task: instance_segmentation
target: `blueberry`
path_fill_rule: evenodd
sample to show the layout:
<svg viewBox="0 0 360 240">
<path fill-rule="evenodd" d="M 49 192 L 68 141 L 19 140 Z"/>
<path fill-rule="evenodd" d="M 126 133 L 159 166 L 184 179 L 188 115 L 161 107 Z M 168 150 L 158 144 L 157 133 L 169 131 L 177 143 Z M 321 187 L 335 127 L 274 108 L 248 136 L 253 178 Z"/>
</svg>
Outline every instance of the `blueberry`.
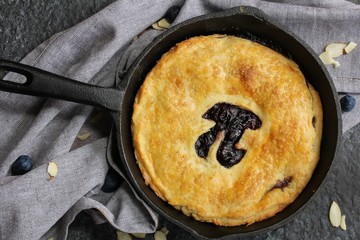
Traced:
<svg viewBox="0 0 360 240">
<path fill-rule="evenodd" d="M 345 95 L 345 96 L 340 99 L 341 108 L 343 112 L 349 112 L 354 109 L 354 108 L 356 104 L 356 99 L 350 95 L 348 94 Z"/>
<path fill-rule="evenodd" d="M 121 176 L 114 170 L 112 169 L 110 169 L 107 173 L 105 178 L 103 186 L 101 188 L 102 191 L 106 193 L 114 192 L 114 191 L 118 189 L 121 184 L 122 180 Z"/>
<path fill-rule="evenodd" d="M 176 5 L 171 7 L 170 7 L 165 14 L 164 17 L 169 23 L 172 23 L 175 19 L 179 13 L 181 8 L 181 7 Z"/>
<path fill-rule="evenodd" d="M 18 157 L 12 165 L 11 167 L 11 171 L 13 175 L 22 175 L 30 171 L 31 170 L 33 166 L 32 159 L 30 156 L 26 155 L 22 155 Z"/>
</svg>

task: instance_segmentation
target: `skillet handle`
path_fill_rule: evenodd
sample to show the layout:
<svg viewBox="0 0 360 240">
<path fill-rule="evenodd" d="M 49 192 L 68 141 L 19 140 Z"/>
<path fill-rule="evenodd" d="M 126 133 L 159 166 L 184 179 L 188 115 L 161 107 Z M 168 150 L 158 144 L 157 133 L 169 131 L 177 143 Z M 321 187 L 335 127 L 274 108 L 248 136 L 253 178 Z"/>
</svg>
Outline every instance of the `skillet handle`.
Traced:
<svg viewBox="0 0 360 240">
<path fill-rule="evenodd" d="M 118 112 L 120 111 L 120 108 L 123 97 L 123 92 L 115 88 L 106 88 L 76 81 L 33 67 L 15 62 L 4 60 L 0 60 L 0 72 L 5 71 L 17 73 L 25 77 L 26 81 L 22 83 L 16 83 L 18 82 L 4 80 L 2 75 L 0 78 L 0 90 L 4 91 L 29 95 L 43 97 L 60 99 L 95 106 Z"/>
</svg>

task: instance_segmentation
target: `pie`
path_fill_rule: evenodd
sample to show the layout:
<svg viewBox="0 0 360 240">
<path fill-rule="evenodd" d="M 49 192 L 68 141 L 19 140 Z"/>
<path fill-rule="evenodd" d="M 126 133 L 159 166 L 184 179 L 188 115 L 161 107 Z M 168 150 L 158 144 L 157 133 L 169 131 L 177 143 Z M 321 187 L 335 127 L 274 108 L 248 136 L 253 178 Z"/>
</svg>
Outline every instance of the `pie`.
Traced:
<svg viewBox="0 0 360 240">
<path fill-rule="evenodd" d="M 136 159 L 145 181 L 158 196 L 183 213 L 200 221 L 210 222 L 222 226 L 248 225 L 272 217 L 294 201 L 304 188 L 310 179 L 319 159 L 322 130 L 322 106 L 318 93 L 306 79 L 296 63 L 277 52 L 256 42 L 239 37 L 215 34 L 215 35 L 193 37 L 177 44 L 166 53 L 161 58 L 147 75 L 135 98 L 132 119 L 132 133 Z"/>
</svg>

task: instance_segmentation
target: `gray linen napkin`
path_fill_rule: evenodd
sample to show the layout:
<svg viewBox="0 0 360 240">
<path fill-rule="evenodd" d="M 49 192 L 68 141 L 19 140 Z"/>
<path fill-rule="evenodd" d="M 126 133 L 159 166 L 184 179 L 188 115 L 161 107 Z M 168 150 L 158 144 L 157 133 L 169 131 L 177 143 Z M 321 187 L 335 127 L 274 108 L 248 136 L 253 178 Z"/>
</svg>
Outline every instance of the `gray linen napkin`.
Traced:
<svg viewBox="0 0 360 240">
<path fill-rule="evenodd" d="M 57 100 L 47 99 L 0 92 L 0 239 L 45 239 L 52 237 L 59 239 L 66 239 L 68 226 L 80 211 L 85 210 L 98 222 L 109 221 L 115 228 L 128 232 L 154 232 L 158 224 L 158 216 L 137 197 L 125 181 L 115 193 L 106 194 L 99 190 L 109 167 L 107 161 L 117 169 L 112 160 L 106 158 L 108 137 L 96 133 L 93 141 L 89 141 L 85 144 L 73 144 L 79 131 L 84 131 L 84 122 L 95 112 L 93 107 Z M 61 75 L 81 81 L 103 86 L 113 86 L 115 82 L 116 66 L 119 62 L 120 77 L 117 84 L 123 87 L 127 84 L 121 81 L 121 76 L 143 49 L 160 31 L 146 28 L 161 17 L 170 6 L 182 4 L 182 8 L 174 24 L 181 22 L 192 17 L 241 5 L 248 5 L 260 8 L 273 19 L 286 26 L 307 42 L 319 55 L 326 44 L 333 42 L 360 42 L 360 6 L 343 0 L 311 1 L 261 1 L 229 0 L 219 1 L 213 0 L 145 1 L 119 0 L 83 22 L 63 32 L 57 34 L 31 52 L 21 62 Z M 341 64 L 340 68 L 327 67 L 339 92 L 360 92 L 360 70 L 357 66 L 360 51 L 357 47 L 353 52 L 338 59 Z M 10 176 L 9 169 L 14 160 L 21 154 L 28 154 L 34 158 L 34 169 L 25 175 L 17 177 Z M 359 122 L 359 104 L 352 112 L 343 114 L 343 130 L 348 130 Z M 49 181 L 46 169 L 48 161 L 55 161 L 59 166 L 59 173 L 53 181 Z M 141 32 L 140 37 L 132 41 Z M 360 104 L 360 97 L 355 98 Z"/>
</svg>

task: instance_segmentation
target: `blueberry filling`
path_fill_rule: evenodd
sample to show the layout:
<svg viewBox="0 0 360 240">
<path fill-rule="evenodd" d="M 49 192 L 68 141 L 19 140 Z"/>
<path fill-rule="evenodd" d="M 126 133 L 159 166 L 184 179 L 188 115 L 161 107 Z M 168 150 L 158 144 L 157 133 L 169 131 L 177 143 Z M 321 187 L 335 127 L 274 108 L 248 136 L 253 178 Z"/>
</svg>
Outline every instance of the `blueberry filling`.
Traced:
<svg viewBox="0 0 360 240">
<path fill-rule="evenodd" d="M 292 177 L 288 177 L 286 178 L 282 179 L 284 180 L 278 180 L 277 182 L 272 189 L 274 189 L 278 188 L 283 189 L 283 188 L 288 186 L 291 182 L 292 181 Z"/>
<path fill-rule="evenodd" d="M 315 115 L 312 119 L 312 124 L 315 129 L 316 126 L 316 119 Z"/>
<path fill-rule="evenodd" d="M 216 122 L 216 125 L 206 132 L 199 136 L 199 137 L 195 143 L 195 149 L 198 156 L 202 158 L 206 158 L 211 146 L 214 142 L 219 131 L 224 131 L 224 137 L 219 146 L 216 156 L 219 163 L 224 167 L 229 168 L 240 162 L 240 161 L 244 156 L 247 150 L 241 149 L 236 149 L 235 145 L 240 139 L 247 128 L 254 130 L 259 128 L 262 123 L 258 116 L 253 113 L 252 112 L 231 104 L 222 102 L 216 104 L 204 113 L 202 117 Z"/>
</svg>

